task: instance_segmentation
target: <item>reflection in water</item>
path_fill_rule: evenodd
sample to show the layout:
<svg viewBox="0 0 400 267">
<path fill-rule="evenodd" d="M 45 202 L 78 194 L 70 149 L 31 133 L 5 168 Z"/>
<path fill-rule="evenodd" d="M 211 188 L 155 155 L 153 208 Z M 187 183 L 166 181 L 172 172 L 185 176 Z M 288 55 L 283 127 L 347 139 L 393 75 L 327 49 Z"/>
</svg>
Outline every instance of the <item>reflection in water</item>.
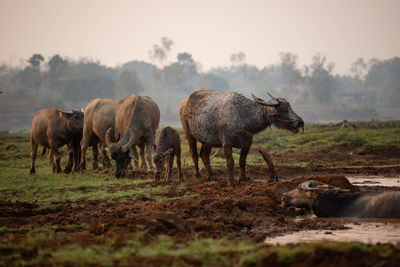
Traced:
<svg viewBox="0 0 400 267">
<path fill-rule="evenodd" d="M 341 230 L 313 230 L 301 231 L 286 235 L 273 238 L 267 238 L 264 243 L 275 245 L 279 244 L 283 245 L 291 243 L 308 242 L 326 240 L 345 242 L 356 241 L 370 244 L 383 243 L 400 243 L 400 219 L 345 219 L 342 218 L 338 219 L 328 219 L 332 221 L 346 222 L 345 226 L 349 227 L 351 229 Z"/>
</svg>

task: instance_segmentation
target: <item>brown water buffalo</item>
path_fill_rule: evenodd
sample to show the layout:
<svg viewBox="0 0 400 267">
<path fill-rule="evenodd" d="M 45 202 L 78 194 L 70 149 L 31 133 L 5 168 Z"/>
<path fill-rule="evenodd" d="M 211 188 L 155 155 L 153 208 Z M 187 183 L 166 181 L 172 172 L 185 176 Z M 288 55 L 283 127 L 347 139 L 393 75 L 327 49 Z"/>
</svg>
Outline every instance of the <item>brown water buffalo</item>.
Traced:
<svg viewBox="0 0 400 267">
<path fill-rule="evenodd" d="M 81 143 L 81 157 L 79 167 L 80 170 L 86 170 L 86 164 L 85 157 L 88 146 L 92 146 L 94 162 L 93 160 L 93 169 L 96 169 L 98 166 L 98 150 L 97 145 L 100 144 L 100 148 L 102 153 L 103 159 L 103 165 L 106 167 L 111 167 L 111 163 L 109 159 L 105 150 L 105 143 L 106 133 L 109 128 L 114 126 L 115 116 L 115 112 L 118 102 L 118 100 L 107 99 L 103 98 L 95 98 L 89 102 L 85 109 L 85 113 L 83 131 L 83 135 Z"/>
<path fill-rule="evenodd" d="M 120 177 L 125 175 L 126 169 L 132 158 L 137 162 L 135 146 L 139 146 L 141 150 L 142 164 L 144 163 L 144 147 L 147 147 L 147 158 L 146 156 L 148 170 L 152 172 L 152 153 L 155 143 L 155 133 L 159 123 L 160 117 L 160 112 L 158 106 L 150 97 L 133 95 L 118 101 L 115 114 L 115 123 L 114 127 L 108 129 L 106 135 L 106 143 L 111 152 L 111 156 L 116 162 L 115 176 Z M 117 142 L 113 142 L 111 138 L 112 132 L 114 128 L 114 139 L 118 140 Z"/>
<path fill-rule="evenodd" d="M 42 109 L 35 114 L 32 123 L 32 127 L 30 135 L 31 149 L 31 163 L 30 174 L 35 174 L 35 162 L 37 154 L 38 144 L 48 149 L 47 156 L 51 165 L 53 173 L 58 173 L 61 171 L 60 162 L 60 155 L 58 148 L 66 144 L 68 147 L 69 160 L 65 168 L 65 172 L 71 172 L 75 160 L 75 170 L 77 170 L 77 166 L 80 154 L 80 147 L 79 145 L 82 135 L 83 124 L 84 116 L 83 112 L 74 110 L 71 112 L 67 112 L 57 109 Z M 56 163 L 53 162 L 55 158 Z"/>
<path fill-rule="evenodd" d="M 194 175 L 199 178 L 198 158 L 196 141 L 200 141 L 202 145 L 200 155 L 205 166 L 208 180 L 211 180 L 212 172 L 209 158 L 212 147 L 223 147 L 227 165 L 228 181 L 231 186 L 234 186 L 233 177 L 233 171 L 234 161 L 232 155 L 232 147 L 241 149 L 239 162 L 240 168 L 240 180 L 247 180 L 245 170 L 246 158 L 252 143 L 253 135 L 263 130 L 272 125 L 298 133 L 300 128 L 304 128 L 304 122 L 292 109 L 289 103 L 284 98 L 273 98 L 269 102 L 253 96 L 254 101 L 251 100 L 238 93 L 232 92 L 223 93 L 212 90 L 200 88 L 193 92 L 180 103 L 179 112 L 184 131 L 189 144 L 191 154 L 194 164 Z"/>
<path fill-rule="evenodd" d="M 153 156 L 153 160 L 156 166 L 156 170 L 154 174 L 154 179 L 157 180 L 163 169 L 164 163 L 166 167 L 166 172 L 164 180 L 167 182 L 172 175 L 172 171 L 174 156 L 176 156 L 176 162 L 178 170 L 178 177 L 179 181 L 183 181 L 183 177 L 181 169 L 181 160 L 180 153 L 181 155 L 180 137 L 177 131 L 170 127 L 164 127 L 160 132 L 157 141 L 156 146 L 156 150 Z"/>
<path fill-rule="evenodd" d="M 350 193 L 346 190 L 342 189 L 313 180 L 310 180 L 299 184 L 298 188 L 284 194 L 282 198 L 282 207 L 288 207 L 293 206 L 303 208 L 307 208 L 312 210 L 317 217 L 346 217 L 369 218 L 400 218 L 400 192 L 372 192 Z"/>
</svg>

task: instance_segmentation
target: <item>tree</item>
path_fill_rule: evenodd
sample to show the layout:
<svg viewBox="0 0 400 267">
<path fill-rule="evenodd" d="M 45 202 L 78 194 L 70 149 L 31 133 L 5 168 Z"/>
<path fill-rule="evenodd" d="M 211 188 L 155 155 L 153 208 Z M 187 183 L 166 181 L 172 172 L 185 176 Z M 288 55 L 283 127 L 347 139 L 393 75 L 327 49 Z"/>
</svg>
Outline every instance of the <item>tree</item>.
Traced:
<svg viewBox="0 0 400 267">
<path fill-rule="evenodd" d="M 280 53 L 280 55 L 281 61 L 280 66 L 282 73 L 283 82 L 283 86 L 282 88 L 285 95 L 289 96 L 289 99 L 293 99 L 297 96 L 298 96 L 300 92 L 298 91 L 296 87 L 302 82 L 302 75 L 300 71 L 297 67 L 297 62 L 298 56 L 294 54 L 290 53 Z"/>
<path fill-rule="evenodd" d="M 136 94 L 144 90 L 141 82 L 136 73 L 136 72 L 129 70 L 123 70 L 120 75 L 117 81 L 116 88 L 117 86 L 117 97 L 119 98 L 128 96 L 132 94 Z"/>
<path fill-rule="evenodd" d="M 39 68 L 41 63 L 42 62 L 44 61 L 44 57 L 40 54 L 33 54 L 27 61 L 30 63 L 31 67 L 35 68 Z"/>
<path fill-rule="evenodd" d="M 358 58 L 356 61 L 351 64 L 351 66 L 350 71 L 354 78 L 361 79 L 363 79 L 366 74 L 367 69 L 367 65 L 363 58 Z"/>
<path fill-rule="evenodd" d="M 310 96 L 321 104 L 326 104 L 330 103 L 335 92 L 336 86 L 335 79 L 331 73 L 334 67 L 334 63 L 326 63 L 326 57 L 318 53 L 313 57 L 313 61 L 309 67 L 306 67 L 307 79 L 307 84 L 310 91 Z"/>
<path fill-rule="evenodd" d="M 68 65 L 67 61 L 63 59 L 57 54 L 58 55 L 54 55 L 49 61 L 48 64 L 50 68 L 50 72 L 54 73 L 58 70 L 64 69 Z"/>
<path fill-rule="evenodd" d="M 232 64 L 239 64 L 243 63 L 246 57 L 246 54 L 243 52 L 241 51 L 235 54 L 232 54 L 230 57 L 230 62 L 231 60 Z"/>
<path fill-rule="evenodd" d="M 153 45 L 152 49 L 150 50 L 149 51 L 149 55 L 152 62 L 157 62 L 157 60 L 162 67 L 168 58 L 169 54 L 174 43 L 173 41 L 166 37 L 162 37 L 161 40 L 161 45 L 156 45 L 158 44 Z"/>
<path fill-rule="evenodd" d="M 394 57 L 394 58 L 382 61 L 375 60 L 373 61 L 369 71 L 366 76 L 365 81 L 368 91 L 368 95 L 375 95 L 376 99 L 381 106 L 398 107 L 400 100 L 400 57 Z"/>
</svg>

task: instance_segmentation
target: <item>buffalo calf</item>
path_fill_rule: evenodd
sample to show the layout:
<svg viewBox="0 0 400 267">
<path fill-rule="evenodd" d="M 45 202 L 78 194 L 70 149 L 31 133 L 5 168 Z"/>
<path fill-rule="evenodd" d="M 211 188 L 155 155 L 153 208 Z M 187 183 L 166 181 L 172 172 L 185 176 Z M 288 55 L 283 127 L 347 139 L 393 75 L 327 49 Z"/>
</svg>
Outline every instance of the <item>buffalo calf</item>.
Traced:
<svg viewBox="0 0 400 267">
<path fill-rule="evenodd" d="M 180 139 L 179 135 L 176 130 L 170 127 L 164 127 L 161 131 L 158 137 L 156 145 L 156 150 L 153 156 L 153 160 L 156 166 L 156 170 L 154 174 L 154 181 L 158 180 L 160 175 L 162 172 L 165 163 L 166 168 L 166 172 L 164 180 L 167 182 L 172 175 L 172 168 L 173 164 L 174 156 L 176 156 L 176 162 L 178 170 L 178 177 L 179 181 L 183 181 L 183 177 L 181 169 L 181 160 L 180 156 L 181 150 L 180 143 Z"/>
</svg>

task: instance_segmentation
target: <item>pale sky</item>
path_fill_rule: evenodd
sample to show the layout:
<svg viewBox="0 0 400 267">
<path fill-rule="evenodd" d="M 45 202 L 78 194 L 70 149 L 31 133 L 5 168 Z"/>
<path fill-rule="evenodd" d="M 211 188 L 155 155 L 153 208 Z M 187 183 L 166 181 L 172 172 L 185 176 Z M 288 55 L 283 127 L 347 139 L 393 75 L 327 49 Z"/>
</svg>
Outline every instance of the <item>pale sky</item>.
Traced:
<svg viewBox="0 0 400 267">
<path fill-rule="evenodd" d="M 0 0 L 0 62 L 16 65 L 29 57 L 34 53 L 41 53 L 46 59 L 56 54 L 73 59 L 91 58 L 111 67 L 133 60 L 142 60 L 150 62 L 148 52 L 154 44 L 159 44 L 161 37 L 168 37 L 174 41 L 173 50 L 169 61 L 175 60 L 176 53 L 187 52 L 207 70 L 212 67 L 230 65 L 229 56 L 242 50 L 246 55 L 246 62 L 260 67 L 279 63 L 279 52 L 292 52 L 299 56 L 300 67 L 311 62 L 312 56 L 319 52 L 327 56 L 328 60 L 335 62 L 335 73 L 348 73 L 350 64 L 360 57 L 368 60 L 372 58 L 385 59 L 400 55 L 400 0 L 278 0 L 274 1 L 264 0 L 140 0 L 123 1 L 119 0 Z"/>
</svg>

